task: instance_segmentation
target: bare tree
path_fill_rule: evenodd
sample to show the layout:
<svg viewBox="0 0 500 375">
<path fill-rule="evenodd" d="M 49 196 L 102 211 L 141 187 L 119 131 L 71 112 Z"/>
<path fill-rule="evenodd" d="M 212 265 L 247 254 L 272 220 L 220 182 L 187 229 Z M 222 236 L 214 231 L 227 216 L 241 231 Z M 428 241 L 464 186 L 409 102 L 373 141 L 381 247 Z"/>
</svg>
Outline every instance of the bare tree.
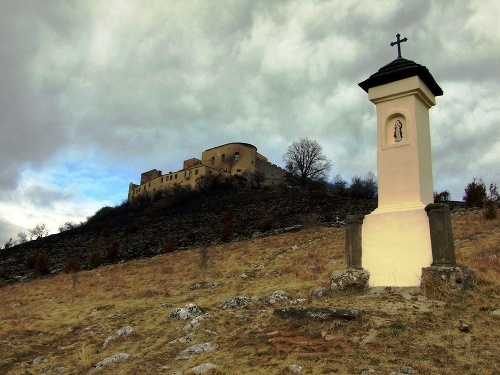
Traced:
<svg viewBox="0 0 500 375">
<path fill-rule="evenodd" d="M 285 168 L 291 177 L 298 182 L 301 186 L 305 186 L 311 182 L 325 180 L 329 171 L 331 170 L 332 164 L 323 153 L 321 145 L 316 141 L 305 138 L 301 138 L 300 140 L 291 144 L 283 156 L 283 160 L 285 163 Z"/>
<path fill-rule="evenodd" d="M 6 242 L 3 248 L 3 249 L 7 249 L 13 247 L 14 245 L 13 239 L 11 238 L 10 237 L 9 241 Z"/>
<path fill-rule="evenodd" d="M 30 234 L 32 239 L 39 239 L 48 235 L 49 231 L 44 223 L 40 224 L 38 224 L 33 228 L 28 230 L 28 231 Z"/>
<path fill-rule="evenodd" d="M 373 172 L 368 172 L 364 178 L 357 176 L 353 177 L 349 189 L 349 195 L 355 198 L 372 199 L 377 196 L 378 189 L 377 180 Z"/>
<path fill-rule="evenodd" d="M 68 221 L 63 224 L 65 225 L 63 225 L 58 228 L 59 232 L 63 232 L 65 231 L 74 229 L 78 227 L 79 225 L 79 224 L 74 222 Z M 161 190 L 160 191 L 161 193 Z"/>
<path fill-rule="evenodd" d="M 18 239 L 19 237 L 19 242 L 20 244 L 25 243 L 29 241 L 28 236 L 25 232 L 19 232 L 17 235 Z"/>
<path fill-rule="evenodd" d="M 242 173 L 243 177 L 245 177 L 247 181 L 247 186 L 252 188 L 256 186 L 258 188 L 260 188 L 262 183 L 264 183 L 266 179 L 266 177 L 265 173 L 261 171 L 256 169 L 255 171 L 246 170 Z"/>
</svg>

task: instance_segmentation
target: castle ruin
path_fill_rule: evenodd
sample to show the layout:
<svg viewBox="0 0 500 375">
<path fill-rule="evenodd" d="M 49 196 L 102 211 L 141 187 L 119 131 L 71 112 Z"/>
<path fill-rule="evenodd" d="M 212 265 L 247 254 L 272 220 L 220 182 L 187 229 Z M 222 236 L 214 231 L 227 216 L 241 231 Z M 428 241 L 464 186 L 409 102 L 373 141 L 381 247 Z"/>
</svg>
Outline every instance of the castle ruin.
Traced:
<svg viewBox="0 0 500 375">
<path fill-rule="evenodd" d="M 189 186 L 194 189 L 199 178 L 204 176 L 233 175 L 241 175 L 246 171 L 253 172 L 257 170 L 263 172 L 265 176 L 264 186 L 269 186 L 276 185 L 283 181 L 286 171 L 280 167 L 269 162 L 267 158 L 257 152 L 257 148 L 253 145 L 246 143 L 235 142 L 213 147 L 202 152 L 201 159 L 193 158 L 185 160 L 182 169 L 175 172 L 170 172 L 163 175 L 161 170 L 154 169 L 141 174 L 139 185 L 130 182 L 129 188 L 128 199 L 130 200 L 142 194 L 152 194 L 158 190 L 172 188 L 176 186 Z"/>
</svg>

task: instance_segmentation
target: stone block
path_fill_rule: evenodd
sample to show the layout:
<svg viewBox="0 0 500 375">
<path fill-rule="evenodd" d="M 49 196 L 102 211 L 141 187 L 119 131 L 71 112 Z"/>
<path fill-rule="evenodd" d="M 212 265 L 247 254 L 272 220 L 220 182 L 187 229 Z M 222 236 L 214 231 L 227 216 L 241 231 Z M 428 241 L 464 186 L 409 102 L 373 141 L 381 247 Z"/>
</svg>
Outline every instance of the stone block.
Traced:
<svg viewBox="0 0 500 375">
<path fill-rule="evenodd" d="M 331 276 L 331 289 L 351 289 L 362 290 L 368 288 L 368 281 L 370 277 L 370 274 L 367 270 L 350 268 L 345 270 L 338 270 L 333 272 Z"/>
<path fill-rule="evenodd" d="M 426 296 L 434 298 L 442 296 L 446 296 L 452 293 L 471 289 L 473 288 L 475 279 L 473 271 L 471 269 L 455 267 L 443 267 L 432 266 L 423 268 L 422 269 L 421 288 Z"/>
<path fill-rule="evenodd" d="M 364 215 L 348 215 L 346 219 L 346 238 L 345 245 L 346 267 L 349 268 L 362 269 L 362 226 L 364 218 Z"/>
<path fill-rule="evenodd" d="M 432 255 L 433 259 L 432 266 L 441 266 L 456 267 L 454 244 L 452 231 L 451 216 L 449 206 L 446 204 L 435 203 L 427 205 L 425 209 L 429 219 L 429 223 L 431 242 Z"/>
</svg>

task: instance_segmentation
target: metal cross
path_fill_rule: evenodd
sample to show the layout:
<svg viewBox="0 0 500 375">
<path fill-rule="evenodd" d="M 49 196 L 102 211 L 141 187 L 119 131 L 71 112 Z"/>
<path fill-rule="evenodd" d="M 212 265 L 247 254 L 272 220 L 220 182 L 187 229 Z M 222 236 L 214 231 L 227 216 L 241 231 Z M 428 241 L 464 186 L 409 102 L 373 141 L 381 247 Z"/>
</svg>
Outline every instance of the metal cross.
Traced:
<svg viewBox="0 0 500 375">
<path fill-rule="evenodd" d="M 400 40 L 400 35 L 399 32 L 396 36 L 397 40 L 396 42 L 391 42 L 390 45 L 391 47 L 397 44 L 398 48 L 398 58 L 402 58 L 401 53 L 401 46 L 400 46 L 402 42 L 406 42 L 407 40 L 407 38 L 406 37 Z"/>
</svg>

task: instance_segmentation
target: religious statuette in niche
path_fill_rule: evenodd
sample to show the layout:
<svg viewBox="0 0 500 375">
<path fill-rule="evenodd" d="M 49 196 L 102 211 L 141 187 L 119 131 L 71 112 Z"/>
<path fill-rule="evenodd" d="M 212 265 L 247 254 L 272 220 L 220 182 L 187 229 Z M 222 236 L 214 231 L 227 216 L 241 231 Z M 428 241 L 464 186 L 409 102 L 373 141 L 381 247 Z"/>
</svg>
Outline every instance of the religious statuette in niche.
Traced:
<svg viewBox="0 0 500 375">
<path fill-rule="evenodd" d="M 394 136 L 395 142 L 400 142 L 403 138 L 403 134 L 402 129 L 403 125 L 401 121 L 399 120 L 397 120 L 394 127 Z"/>
</svg>

